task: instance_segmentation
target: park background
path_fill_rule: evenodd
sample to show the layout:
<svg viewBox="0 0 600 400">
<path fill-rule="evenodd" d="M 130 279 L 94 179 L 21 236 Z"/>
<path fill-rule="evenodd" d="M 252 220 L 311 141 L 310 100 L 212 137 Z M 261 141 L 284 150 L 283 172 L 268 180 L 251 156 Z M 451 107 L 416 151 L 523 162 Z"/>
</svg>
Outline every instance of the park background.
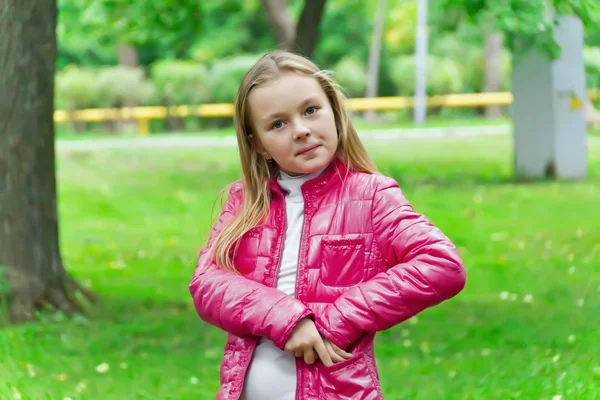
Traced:
<svg viewBox="0 0 600 400">
<path fill-rule="evenodd" d="M 583 52 L 585 85 L 591 96 L 579 100 L 586 119 L 587 175 L 576 180 L 550 176 L 520 180 L 514 169 L 513 107 L 501 95 L 513 90 L 512 69 L 531 45 L 550 57 L 558 51 L 552 42 L 552 23 L 538 1 L 476 2 L 455 0 L 367 0 L 288 1 L 230 0 L 204 2 L 193 0 L 59 0 L 54 101 L 57 195 L 61 256 L 66 270 L 82 287 L 76 300 L 86 312 L 56 311 L 51 305 L 35 312 L 33 321 L 14 323 L 3 316 L 0 328 L 0 399 L 212 399 L 217 389 L 224 334 L 198 319 L 187 288 L 199 250 L 218 211 L 217 197 L 224 186 L 240 176 L 231 117 L 218 111 L 199 113 L 197 106 L 232 103 L 243 74 L 265 51 L 284 46 L 307 54 L 322 68 L 330 70 L 350 98 L 386 98 L 491 93 L 498 104 L 475 103 L 459 106 L 429 105 L 425 122 L 417 118 L 414 106 L 384 103 L 377 111 L 354 110 L 352 118 L 381 171 L 395 178 L 416 210 L 425 214 L 458 245 L 467 268 L 468 286 L 456 298 L 378 335 L 375 347 L 385 399 L 600 399 L 600 210 L 600 146 L 597 90 L 600 86 L 600 20 L 592 1 L 555 1 L 558 10 L 577 15 L 586 23 Z M 427 5 L 426 73 L 418 79 L 419 7 Z M 110 113 L 112 109 L 158 107 L 147 120 Z M 88 290 L 97 301 L 89 303 Z"/>
</svg>

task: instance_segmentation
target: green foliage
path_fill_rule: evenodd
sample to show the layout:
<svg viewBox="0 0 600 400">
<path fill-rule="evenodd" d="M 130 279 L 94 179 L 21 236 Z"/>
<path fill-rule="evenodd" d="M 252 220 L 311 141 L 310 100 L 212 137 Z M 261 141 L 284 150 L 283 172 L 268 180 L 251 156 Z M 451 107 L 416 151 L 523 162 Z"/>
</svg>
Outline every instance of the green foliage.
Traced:
<svg viewBox="0 0 600 400">
<path fill-rule="evenodd" d="M 600 47 L 595 47 L 591 48 L 584 48 L 584 58 L 586 74 L 586 87 L 589 88 L 600 89 Z"/>
<path fill-rule="evenodd" d="M 364 64 L 361 63 L 350 57 L 346 57 L 339 61 L 334 68 L 335 75 L 334 78 L 343 89 L 348 97 L 364 97 L 367 84 L 367 72 Z"/>
<path fill-rule="evenodd" d="M 174 60 L 163 60 L 152 64 L 151 77 L 158 96 L 162 102 L 172 105 L 189 104 L 199 104 L 207 101 L 209 97 L 208 88 L 208 69 L 203 65 L 188 61 Z"/>
<path fill-rule="evenodd" d="M 92 69 L 73 65 L 69 65 L 63 70 L 57 73 L 55 80 L 56 89 L 55 96 L 56 108 L 72 110 L 86 108 L 99 107 L 108 103 L 102 99 L 101 88 L 98 79 L 98 72 Z"/>
<path fill-rule="evenodd" d="M 472 22 L 485 26 L 491 31 L 497 30 L 503 32 L 505 36 L 507 46 L 517 57 L 533 47 L 537 48 L 553 59 L 559 55 L 560 49 L 554 38 L 554 27 L 556 23 L 556 18 L 548 7 L 547 0 L 511 0 L 505 1 L 473 0 L 443 0 L 441 4 L 444 9 L 454 11 L 461 11 Z M 597 0 L 551 0 L 557 15 L 572 14 L 578 16 L 589 29 L 596 29 L 600 21 L 600 6 Z"/>
<path fill-rule="evenodd" d="M 59 70 L 70 64 L 85 65 L 99 65 L 116 63 L 117 58 L 116 43 L 114 39 L 114 33 L 109 25 L 98 22 L 97 12 L 92 1 L 88 0 L 58 0 L 57 4 L 58 10 L 57 33 L 57 39 L 59 51 L 57 66 Z"/>
<path fill-rule="evenodd" d="M 455 60 L 448 58 L 441 58 L 434 55 L 429 55 L 427 59 L 427 86 L 426 91 L 428 95 L 438 95 L 452 93 L 462 92 L 464 85 L 460 64 Z M 395 59 L 393 69 L 392 76 L 398 90 L 398 94 L 404 96 L 413 96 L 415 92 L 415 60 L 414 56 L 402 56 Z"/>
<path fill-rule="evenodd" d="M 261 56 L 246 54 L 218 60 L 211 67 L 209 74 L 210 102 L 225 103 L 233 102 L 236 96 L 240 84 L 245 74 L 259 58 Z"/>
<path fill-rule="evenodd" d="M 443 58 L 455 60 L 459 64 L 465 92 L 483 92 L 485 84 L 485 77 L 486 63 L 485 54 L 480 45 L 466 41 L 461 41 L 459 35 L 445 34 L 434 41 L 431 50 L 431 54 Z M 511 84 L 512 57 L 509 51 L 503 47 L 501 57 L 501 91 L 510 90 Z"/>
<path fill-rule="evenodd" d="M 134 68 L 123 66 L 117 66 L 104 68 L 98 73 L 98 84 L 100 88 L 100 94 L 104 107 L 114 107 L 132 105 L 143 105 L 151 103 L 155 98 L 155 92 L 151 83 L 146 80 L 144 71 L 139 68 Z"/>
<path fill-rule="evenodd" d="M 386 24 L 385 43 L 389 50 L 392 56 L 403 54 L 413 53 L 415 48 L 417 17 L 417 5 L 415 1 L 407 1 L 391 9 L 386 19 Z M 435 30 L 435 21 L 432 21 L 432 26 Z"/>
<path fill-rule="evenodd" d="M 326 5 L 325 13 L 321 22 L 319 41 L 313 58 L 321 68 L 332 69 L 342 58 L 351 57 L 358 61 L 367 62 L 372 34 L 375 5 L 373 1 L 369 2 L 361 0 L 329 0 Z"/>
<path fill-rule="evenodd" d="M 201 32 L 203 20 L 203 13 L 202 2 L 195 0 L 139 0 L 134 2 L 127 0 L 101 0 L 92 2 L 98 21 L 108 25 L 113 31 L 116 38 L 122 43 L 134 46 L 139 46 L 149 43 L 159 43 L 164 47 L 174 48 L 176 54 L 183 54 Z"/>
</svg>

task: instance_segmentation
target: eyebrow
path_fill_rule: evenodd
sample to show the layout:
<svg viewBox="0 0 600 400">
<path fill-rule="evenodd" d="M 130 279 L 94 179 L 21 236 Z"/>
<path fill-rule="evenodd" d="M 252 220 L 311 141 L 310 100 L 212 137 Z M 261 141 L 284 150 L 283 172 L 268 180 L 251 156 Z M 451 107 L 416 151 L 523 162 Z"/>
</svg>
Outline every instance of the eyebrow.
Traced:
<svg viewBox="0 0 600 400">
<path fill-rule="evenodd" d="M 270 114 L 263 118 L 263 121 L 266 122 L 276 119 L 278 119 L 286 116 L 286 114 L 284 113 L 272 113 L 274 114 Z M 302 108 L 313 102 L 317 102 L 319 98 L 315 96 L 311 96 L 307 98 L 301 103 L 300 104 L 300 108 Z"/>
</svg>

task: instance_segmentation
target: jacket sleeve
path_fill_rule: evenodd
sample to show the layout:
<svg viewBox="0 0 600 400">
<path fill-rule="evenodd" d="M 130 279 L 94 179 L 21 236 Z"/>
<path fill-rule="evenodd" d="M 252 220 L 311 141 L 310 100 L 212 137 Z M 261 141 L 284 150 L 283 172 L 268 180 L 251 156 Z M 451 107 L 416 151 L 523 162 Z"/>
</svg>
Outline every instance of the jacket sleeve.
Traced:
<svg viewBox="0 0 600 400">
<path fill-rule="evenodd" d="M 231 191 L 220 215 L 211 232 L 207 246 L 200 253 L 195 272 L 189 287 L 196 310 L 201 319 L 223 330 L 238 336 L 252 335 L 265 337 L 273 341 L 276 346 L 283 349 L 293 328 L 302 318 L 312 316 L 311 312 L 303 303 L 279 290 L 264 285 L 244 277 L 219 268 L 209 254 L 212 245 L 216 236 L 234 216 L 236 211 L 241 207 L 241 184 L 235 183 Z"/>
<path fill-rule="evenodd" d="M 434 226 L 422 215 L 414 211 L 394 180 L 386 177 L 379 184 L 373 198 L 372 221 L 375 239 L 384 258 L 391 267 L 373 278 L 346 291 L 316 317 L 316 325 L 321 334 L 344 349 L 356 340 L 366 331 L 374 332 L 388 329 L 406 320 L 427 308 L 434 306 L 457 295 L 465 286 L 466 278 L 464 267 L 456 247 L 439 229 Z"/>
</svg>

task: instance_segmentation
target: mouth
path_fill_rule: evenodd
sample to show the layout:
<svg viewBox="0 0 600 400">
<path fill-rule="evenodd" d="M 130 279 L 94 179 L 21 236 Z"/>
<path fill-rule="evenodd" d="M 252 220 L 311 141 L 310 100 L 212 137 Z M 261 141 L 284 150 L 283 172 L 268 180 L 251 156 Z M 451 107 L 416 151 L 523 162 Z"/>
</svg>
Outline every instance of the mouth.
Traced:
<svg viewBox="0 0 600 400">
<path fill-rule="evenodd" d="M 304 148 L 297 153 L 296 152 L 296 156 L 298 156 L 309 153 L 319 147 L 321 146 L 319 145 L 311 145 L 313 146 L 308 146 Z"/>
</svg>

